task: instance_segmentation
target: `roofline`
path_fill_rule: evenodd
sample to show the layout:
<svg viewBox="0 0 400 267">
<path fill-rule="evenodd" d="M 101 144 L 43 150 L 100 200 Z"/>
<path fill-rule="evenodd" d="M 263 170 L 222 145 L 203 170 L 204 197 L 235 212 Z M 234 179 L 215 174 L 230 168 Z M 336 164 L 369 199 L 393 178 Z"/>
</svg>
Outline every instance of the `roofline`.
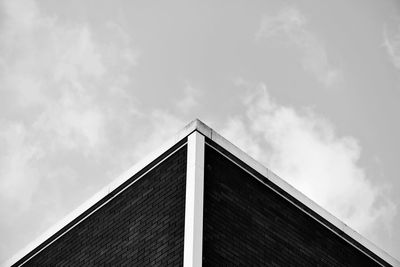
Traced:
<svg viewBox="0 0 400 267">
<path fill-rule="evenodd" d="M 198 122 L 200 126 L 198 130 L 217 144 L 260 174 L 266 178 L 310 209 L 337 228 L 349 236 L 382 259 L 393 266 L 400 266 L 400 262 L 396 259 L 367 239 L 340 220 L 302 193 L 277 175 L 272 171 L 251 157 L 243 151 L 199 120 Z"/>
<path fill-rule="evenodd" d="M 391 265 L 400 267 L 400 262 L 391 256 L 341 221 L 289 184 L 277 175 L 234 145 L 198 119 L 195 119 L 187 125 L 172 138 L 167 141 L 159 148 L 148 155 L 133 166 L 78 207 L 36 239 L 30 243 L 24 248 L 7 261 L 2 264 L 5 266 L 10 266 L 16 263 L 26 255 L 66 226 L 87 210 L 107 196 L 129 179 L 166 152 L 176 144 L 196 130 L 197 131 L 214 142 L 279 187 L 337 228 L 346 234 Z"/>
<path fill-rule="evenodd" d="M 41 235 L 13 256 L 1 264 L 3 266 L 10 266 L 16 263 L 33 250 L 66 226 L 79 216 L 98 202 L 100 201 L 144 168 L 170 149 L 176 144 L 196 130 L 201 131 L 202 127 L 198 127 L 199 120 L 194 120 L 187 125 L 173 137 L 167 141 L 154 151 L 146 156 L 104 187 L 58 222 L 52 226 Z"/>
</svg>

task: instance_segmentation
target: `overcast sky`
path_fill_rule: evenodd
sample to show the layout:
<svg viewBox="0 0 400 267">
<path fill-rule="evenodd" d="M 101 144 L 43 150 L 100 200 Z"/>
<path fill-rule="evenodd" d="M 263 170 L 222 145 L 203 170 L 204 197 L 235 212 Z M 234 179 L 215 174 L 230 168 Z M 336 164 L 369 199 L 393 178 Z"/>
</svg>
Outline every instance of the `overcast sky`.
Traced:
<svg viewBox="0 0 400 267">
<path fill-rule="evenodd" d="M 148 153 L 173 135 L 194 118 L 199 118 L 273 171 L 324 208 L 400 260 L 400 119 L 400 5 L 398 1 L 220 1 L 108 1 L 0 0 L 0 262 L 10 257 Z"/>
</svg>

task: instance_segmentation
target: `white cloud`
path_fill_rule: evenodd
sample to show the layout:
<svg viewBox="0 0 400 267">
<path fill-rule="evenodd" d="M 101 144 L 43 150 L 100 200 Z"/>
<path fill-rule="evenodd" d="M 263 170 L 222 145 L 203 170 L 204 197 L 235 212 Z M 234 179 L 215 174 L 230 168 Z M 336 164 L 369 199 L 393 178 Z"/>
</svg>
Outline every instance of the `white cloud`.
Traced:
<svg viewBox="0 0 400 267">
<path fill-rule="evenodd" d="M 147 141 L 139 143 L 135 146 L 135 150 L 133 152 L 134 158 L 137 160 L 143 158 L 143 156 L 149 154 L 150 152 L 155 150 L 161 145 L 167 141 L 186 125 L 188 121 L 185 121 L 178 116 L 168 112 L 161 110 L 155 110 L 150 113 L 146 118 L 150 127 L 146 137 L 140 138 Z"/>
<path fill-rule="evenodd" d="M 0 145 L 2 153 L 0 160 L 0 186 L 1 190 L 0 199 L 4 201 L 11 198 L 13 201 L 13 211 L 16 212 L 21 208 L 25 208 L 29 204 L 25 201 L 19 201 L 19 198 L 25 199 L 31 197 L 33 192 L 29 188 L 35 188 L 38 182 L 38 181 L 34 179 L 36 170 L 32 166 L 35 160 L 39 159 L 42 155 L 42 151 L 41 148 L 34 144 L 28 146 L 24 144 L 29 135 L 26 129 L 22 124 L 14 123 L 10 123 L 4 130 L 0 132 Z M 18 198 L 14 199 L 16 190 L 18 193 Z"/>
<path fill-rule="evenodd" d="M 43 173 L 52 173 L 51 166 L 34 162 L 40 149 L 40 157 L 55 160 L 54 151 L 78 151 L 83 154 L 96 153 L 107 141 L 106 125 L 120 115 L 121 110 L 126 103 L 131 103 L 132 96 L 120 89 L 129 83 L 129 69 L 137 63 L 137 52 L 132 47 L 129 39 L 121 27 L 114 23 L 108 23 L 108 36 L 111 41 L 97 41 L 88 25 L 71 25 L 56 18 L 42 14 L 36 3 L 30 0 L 13 1 L 7 0 L 1 2 L 4 16 L 0 28 L 0 98 L 10 100 L 0 107 L 4 120 L 0 128 L 0 138 L 4 145 L 0 164 L 8 167 L 3 170 L 0 186 L 0 195 L 10 201 L 18 201 L 21 207 L 27 207 L 35 191 L 43 178 Z M 130 115 L 133 108 L 128 107 L 126 111 Z M 10 138 L 16 142 L 6 142 Z"/>
<path fill-rule="evenodd" d="M 323 42 L 317 38 L 317 36 L 307 29 L 307 21 L 304 15 L 298 10 L 294 8 L 284 8 L 275 16 L 266 16 L 262 19 L 260 27 L 256 35 L 256 39 L 272 38 L 272 37 L 281 35 L 285 37 L 302 51 L 303 56 L 302 63 L 304 70 L 314 75 L 318 81 L 327 87 L 332 86 L 342 78 L 342 72 L 330 65 L 328 58 Z"/>
<path fill-rule="evenodd" d="M 189 111 L 198 105 L 198 100 L 197 100 L 200 95 L 200 91 L 195 88 L 189 84 L 187 84 L 184 89 L 183 96 L 177 103 L 176 105 L 180 111 L 185 113 Z"/>
<path fill-rule="evenodd" d="M 362 167 L 358 163 L 360 157 L 361 149 L 356 139 L 350 136 L 340 137 L 335 133 L 333 125 L 325 119 L 317 115 L 312 110 L 299 111 L 293 108 L 281 105 L 274 101 L 267 92 L 264 84 L 259 84 L 257 92 L 247 96 L 244 104 L 247 110 L 246 115 L 233 117 L 229 122 L 223 132 L 225 136 L 251 155 L 269 167 L 280 176 L 317 203 L 361 233 L 378 242 L 383 243 L 382 236 L 389 236 L 393 218 L 396 213 L 396 207 L 391 200 L 386 197 L 386 187 L 373 184 Z"/>
<path fill-rule="evenodd" d="M 389 57 L 389 58 L 393 64 L 397 69 L 400 69 L 400 24 L 398 24 L 396 30 L 390 30 L 388 26 L 385 26 L 383 32 L 383 44 Z"/>
<path fill-rule="evenodd" d="M 138 52 L 132 45 L 130 37 L 123 28 L 114 22 L 108 22 L 103 30 L 104 39 L 87 24 L 73 24 L 43 13 L 35 1 L 29 0 L 6 0 L 0 2 L 2 15 L 0 27 L 0 128 L 0 215 L 0 234 L 2 238 L 0 254 L 0 261 L 28 241 L 34 238 L 35 234 L 48 227 L 50 223 L 70 210 L 82 196 L 104 184 L 109 171 L 122 171 L 120 160 L 125 152 L 140 141 L 128 142 L 133 138 L 143 136 L 135 127 L 135 122 L 141 117 L 150 117 L 138 111 L 138 105 L 130 88 L 131 70 L 137 64 Z M 125 127 L 127 128 L 120 143 L 116 141 Z"/>
</svg>

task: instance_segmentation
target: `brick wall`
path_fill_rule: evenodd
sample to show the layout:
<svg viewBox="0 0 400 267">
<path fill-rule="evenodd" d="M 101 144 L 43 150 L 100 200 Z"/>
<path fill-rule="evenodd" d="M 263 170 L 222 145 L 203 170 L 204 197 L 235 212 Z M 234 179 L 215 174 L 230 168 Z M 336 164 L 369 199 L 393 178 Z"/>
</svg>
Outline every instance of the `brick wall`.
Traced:
<svg viewBox="0 0 400 267">
<path fill-rule="evenodd" d="M 27 266 L 81 266 L 117 265 L 140 266 L 154 265 L 159 266 L 181 266 L 183 262 L 184 216 L 185 205 L 186 145 L 144 176 L 119 195 L 69 231 L 27 262 Z"/>
<path fill-rule="evenodd" d="M 210 147 L 206 145 L 205 160 L 205 179 L 203 245 L 203 266 L 377 266 L 377 263 L 309 216 L 305 214 L 289 202 Z"/>
</svg>

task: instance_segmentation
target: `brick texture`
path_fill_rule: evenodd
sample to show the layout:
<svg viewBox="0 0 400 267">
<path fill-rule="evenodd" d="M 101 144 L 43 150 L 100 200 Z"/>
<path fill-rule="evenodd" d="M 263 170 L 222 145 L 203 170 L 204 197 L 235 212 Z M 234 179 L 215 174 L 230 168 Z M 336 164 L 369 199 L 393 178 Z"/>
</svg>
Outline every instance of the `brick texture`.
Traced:
<svg viewBox="0 0 400 267">
<path fill-rule="evenodd" d="M 185 205 L 186 145 L 163 162 L 157 166 L 116 197 L 31 259 L 27 262 L 25 266 L 101 266 L 105 265 L 120 266 L 181 266 L 183 262 L 184 216 Z"/>
<path fill-rule="evenodd" d="M 206 145 L 205 160 L 205 173 L 203 262 L 203 266 L 379 266 L 377 263 L 315 220 L 301 211 L 285 199 L 224 157 L 212 148 Z"/>
</svg>

